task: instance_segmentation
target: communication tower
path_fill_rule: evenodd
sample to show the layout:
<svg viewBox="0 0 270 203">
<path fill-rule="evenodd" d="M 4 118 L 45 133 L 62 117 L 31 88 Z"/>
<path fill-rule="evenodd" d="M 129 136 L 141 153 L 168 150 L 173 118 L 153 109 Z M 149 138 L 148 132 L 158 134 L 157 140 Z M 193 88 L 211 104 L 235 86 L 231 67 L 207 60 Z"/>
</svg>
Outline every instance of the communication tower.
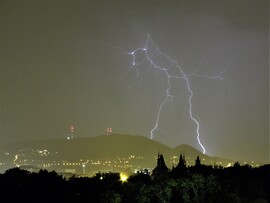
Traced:
<svg viewBox="0 0 270 203">
<path fill-rule="evenodd" d="M 112 133 L 112 128 L 110 127 L 108 127 L 106 131 L 107 136 L 108 135 Z"/>
</svg>

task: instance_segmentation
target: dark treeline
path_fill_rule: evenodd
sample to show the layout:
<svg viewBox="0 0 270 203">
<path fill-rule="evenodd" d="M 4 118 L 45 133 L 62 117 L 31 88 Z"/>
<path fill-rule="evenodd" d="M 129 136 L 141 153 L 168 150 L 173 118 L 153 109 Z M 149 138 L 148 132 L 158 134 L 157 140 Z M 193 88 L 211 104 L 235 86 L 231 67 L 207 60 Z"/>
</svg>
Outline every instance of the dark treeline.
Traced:
<svg viewBox="0 0 270 203">
<path fill-rule="evenodd" d="M 18 168 L 10 168 L 0 175 L 0 198 L 6 202 L 82 202 L 116 203 L 118 202 L 131 203 L 164 203 L 168 202 L 187 203 L 217 203 L 252 202 L 257 203 L 270 202 L 270 165 L 266 165 L 254 168 L 249 165 L 241 165 L 237 162 L 231 167 L 224 168 L 220 166 L 210 166 L 201 164 L 199 157 L 198 157 L 194 166 L 186 166 L 185 159 L 181 154 L 178 165 L 170 170 L 167 168 L 162 155 L 158 155 L 158 161 L 157 166 L 150 175 L 146 169 L 129 177 L 127 181 L 122 182 L 119 173 L 98 173 L 92 177 L 72 177 L 67 179 L 53 171 L 41 170 L 35 173 Z"/>
</svg>

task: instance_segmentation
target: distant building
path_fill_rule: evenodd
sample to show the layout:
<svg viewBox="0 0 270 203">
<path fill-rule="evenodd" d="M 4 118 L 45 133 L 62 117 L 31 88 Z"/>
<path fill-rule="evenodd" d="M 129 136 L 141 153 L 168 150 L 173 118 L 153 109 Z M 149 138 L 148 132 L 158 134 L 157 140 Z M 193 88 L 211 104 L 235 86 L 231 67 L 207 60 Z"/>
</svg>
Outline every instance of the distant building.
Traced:
<svg viewBox="0 0 270 203">
<path fill-rule="evenodd" d="M 179 162 L 178 162 L 177 166 L 172 169 L 172 174 L 173 176 L 177 176 L 177 178 L 180 174 L 180 176 L 185 174 L 187 168 L 186 165 L 185 155 L 184 154 L 180 154 Z"/>
<path fill-rule="evenodd" d="M 153 169 L 152 174 L 153 178 L 154 177 L 160 176 L 166 174 L 169 170 L 165 163 L 163 155 L 158 153 L 157 164 L 157 166 Z"/>
<path fill-rule="evenodd" d="M 201 161 L 198 155 L 195 162 L 195 167 L 200 167 L 201 165 Z"/>
</svg>

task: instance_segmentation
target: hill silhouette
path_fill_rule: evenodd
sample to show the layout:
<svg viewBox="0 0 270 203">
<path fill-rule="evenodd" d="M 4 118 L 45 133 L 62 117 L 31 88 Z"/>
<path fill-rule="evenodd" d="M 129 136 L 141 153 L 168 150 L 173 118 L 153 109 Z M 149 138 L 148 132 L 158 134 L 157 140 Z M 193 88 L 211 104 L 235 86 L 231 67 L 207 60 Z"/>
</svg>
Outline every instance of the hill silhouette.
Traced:
<svg viewBox="0 0 270 203">
<path fill-rule="evenodd" d="M 147 168 L 148 167 L 153 168 L 156 164 L 156 160 L 158 152 L 163 154 L 168 167 L 172 167 L 173 165 L 177 164 L 180 153 L 186 154 L 185 155 L 188 165 L 193 165 L 197 156 L 200 156 L 202 163 L 214 165 L 214 164 L 226 166 L 230 163 L 236 162 L 235 160 L 231 160 L 218 157 L 212 157 L 201 153 L 201 152 L 190 146 L 185 144 L 179 146 L 175 148 L 171 148 L 161 143 L 143 136 L 120 134 L 112 134 L 108 135 L 103 135 L 95 137 L 79 138 L 69 139 L 71 140 L 63 139 L 54 139 L 31 141 L 27 141 L 14 143 L 4 146 L 3 150 L 9 153 L 12 161 L 15 155 L 19 155 L 18 157 L 25 160 L 42 160 L 48 162 L 64 161 L 71 162 L 75 162 L 79 160 L 114 160 L 118 158 L 126 158 L 134 155 L 133 163 L 138 166 Z"/>
</svg>

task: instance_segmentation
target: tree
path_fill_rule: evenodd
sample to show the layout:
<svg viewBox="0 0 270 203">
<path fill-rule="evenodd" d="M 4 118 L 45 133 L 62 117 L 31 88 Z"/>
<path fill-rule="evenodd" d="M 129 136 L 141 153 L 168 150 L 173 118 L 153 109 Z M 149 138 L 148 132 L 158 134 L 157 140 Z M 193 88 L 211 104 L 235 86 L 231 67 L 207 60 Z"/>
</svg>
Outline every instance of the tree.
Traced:
<svg viewBox="0 0 270 203">
<path fill-rule="evenodd" d="M 121 197 L 119 193 L 115 193 L 114 191 L 108 191 L 102 196 L 101 201 L 101 203 L 120 203 L 121 201 Z"/>
</svg>

